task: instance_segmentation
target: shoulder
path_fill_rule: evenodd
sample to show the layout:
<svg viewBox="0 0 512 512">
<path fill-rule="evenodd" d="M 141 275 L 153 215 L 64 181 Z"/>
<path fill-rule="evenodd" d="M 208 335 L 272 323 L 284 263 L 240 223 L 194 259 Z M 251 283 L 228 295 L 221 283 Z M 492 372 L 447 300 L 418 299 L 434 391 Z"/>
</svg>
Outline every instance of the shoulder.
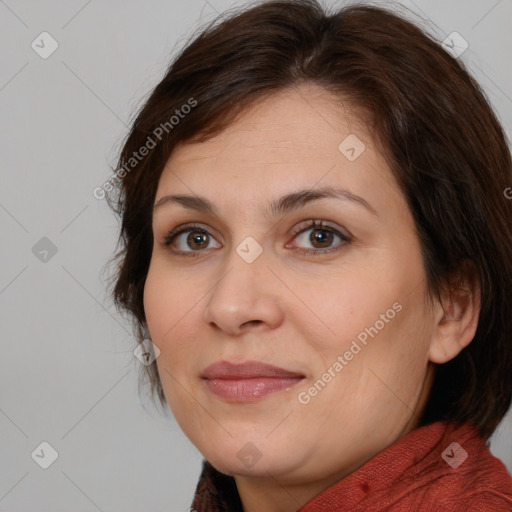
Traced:
<svg viewBox="0 0 512 512">
<path fill-rule="evenodd" d="M 437 503 L 436 512 L 512 512 L 512 478 L 504 464 L 497 458 L 493 456 L 488 448 L 482 446 L 478 453 L 475 463 L 466 467 L 462 466 L 454 470 L 447 471 L 440 475 L 437 484 L 431 486 L 427 492 L 429 502 Z"/>
<path fill-rule="evenodd" d="M 452 499 L 440 504 L 443 508 L 438 508 L 436 512 L 512 512 L 512 495 L 504 495 L 491 489 L 487 491 L 480 491 L 477 493 L 465 495 L 459 499 Z"/>
<path fill-rule="evenodd" d="M 414 506 L 409 510 L 420 510 L 424 512 L 512 512 L 512 477 L 503 462 L 491 453 L 488 443 L 469 425 L 464 425 L 459 428 L 448 428 L 426 457 L 422 458 L 403 475 L 403 489 L 407 488 L 408 502 Z"/>
</svg>

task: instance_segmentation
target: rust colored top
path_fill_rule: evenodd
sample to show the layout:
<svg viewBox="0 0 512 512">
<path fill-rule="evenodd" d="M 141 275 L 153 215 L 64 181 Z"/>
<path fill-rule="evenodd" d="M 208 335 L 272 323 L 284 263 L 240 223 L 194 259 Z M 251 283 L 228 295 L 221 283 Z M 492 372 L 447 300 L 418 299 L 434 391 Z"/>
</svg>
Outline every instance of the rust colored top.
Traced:
<svg viewBox="0 0 512 512">
<path fill-rule="evenodd" d="M 490 452 L 489 445 L 470 424 L 459 426 L 452 423 L 436 422 L 412 431 L 379 453 L 355 471 L 326 489 L 299 508 L 298 512 L 512 512 L 512 478 L 503 463 Z M 191 509 L 198 512 L 243 512 L 234 478 L 220 473 L 205 459 Z"/>
</svg>

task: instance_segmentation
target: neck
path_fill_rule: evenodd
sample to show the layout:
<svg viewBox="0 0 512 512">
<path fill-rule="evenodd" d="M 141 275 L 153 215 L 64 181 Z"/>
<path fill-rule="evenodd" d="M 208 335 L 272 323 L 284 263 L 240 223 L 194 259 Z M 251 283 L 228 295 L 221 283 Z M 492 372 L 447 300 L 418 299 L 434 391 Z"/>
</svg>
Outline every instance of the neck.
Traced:
<svg viewBox="0 0 512 512">
<path fill-rule="evenodd" d="M 320 480 L 307 482 L 297 482 L 293 483 L 281 481 L 277 478 L 270 475 L 266 477 L 244 477 L 238 476 L 234 477 L 244 512 L 260 512 L 264 510 L 268 512 L 295 512 L 314 497 L 358 468 L 354 466 Z M 366 461 L 362 461 L 357 466 L 363 465 Z"/>
</svg>

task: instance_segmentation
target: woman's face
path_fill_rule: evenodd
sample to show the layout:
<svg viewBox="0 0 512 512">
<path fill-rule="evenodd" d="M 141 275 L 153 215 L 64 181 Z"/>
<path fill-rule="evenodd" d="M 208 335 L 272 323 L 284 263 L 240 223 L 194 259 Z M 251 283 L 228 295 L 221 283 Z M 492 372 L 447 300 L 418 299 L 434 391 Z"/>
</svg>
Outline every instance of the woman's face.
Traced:
<svg viewBox="0 0 512 512">
<path fill-rule="evenodd" d="M 430 387 L 429 348 L 434 327 L 433 313 L 427 306 L 425 273 L 412 215 L 389 169 L 364 126 L 328 92 L 312 85 L 280 92 L 259 103 L 225 131 L 210 141 L 177 147 L 169 160 L 158 184 L 155 205 L 168 195 L 182 195 L 181 200 L 168 198 L 153 210 L 154 246 L 144 294 L 144 307 L 152 340 L 161 352 L 157 364 L 166 398 L 180 426 L 191 441 L 218 470 L 240 477 L 275 475 L 282 482 L 299 482 L 314 478 L 337 481 L 414 427 L 419 409 L 424 403 Z M 274 365 L 296 375 L 255 376 L 259 368 L 238 369 L 228 380 L 225 375 L 204 377 L 205 370 L 215 362 L 245 363 L 250 361 Z M 314 199 L 307 194 L 328 187 L 346 192 Z M 165 245 L 169 231 L 194 224 Z M 204 208 L 197 195 L 212 205 L 212 212 Z M 305 194 L 280 200 L 303 190 Z"/>
</svg>

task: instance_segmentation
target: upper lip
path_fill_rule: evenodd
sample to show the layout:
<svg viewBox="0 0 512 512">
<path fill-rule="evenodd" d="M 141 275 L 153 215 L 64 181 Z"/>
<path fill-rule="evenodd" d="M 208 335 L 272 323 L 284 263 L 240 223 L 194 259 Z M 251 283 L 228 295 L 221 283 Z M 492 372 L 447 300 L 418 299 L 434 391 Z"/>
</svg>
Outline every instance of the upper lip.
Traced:
<svg viewBox="0 0 512 512">
<path fill-rule="evenodd" d="M 242 363 L 233 363 L 226 361 L 219 361 L 209 366 L 201 373 L 201 377 L 205 379 L 246 379 L 258 377 L 270 377 L 281 378 L 304 377 L 303 374 L 258 361 L 249 361 Z"/>
</svg>

